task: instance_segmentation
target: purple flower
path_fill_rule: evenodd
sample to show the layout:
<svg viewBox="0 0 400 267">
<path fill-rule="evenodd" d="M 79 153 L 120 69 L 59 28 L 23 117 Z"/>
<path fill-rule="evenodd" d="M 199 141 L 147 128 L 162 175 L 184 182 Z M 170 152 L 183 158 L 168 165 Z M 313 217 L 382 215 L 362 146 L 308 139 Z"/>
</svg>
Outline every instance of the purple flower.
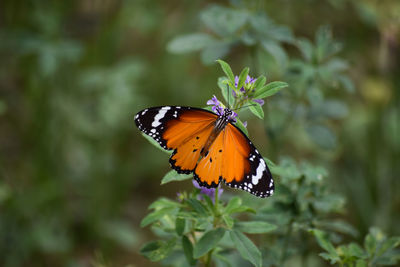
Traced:
<svg viewBox="0 0 400 267">
<path fill-rule="evenodd" d="M 254 78 L 253 78 L 248 75 L 246 79 L 245 84 L 254 84 L 254 82 L 258 79 Z"/>
<path fill-rule="evenodd" d="M 212 110 L 219 115 L 223 115 L 224 111 L 224 108 L 223 108 L 221 103 L 220 102 L 216 97 L 215 94 L 211 99 L 207 101 L 207 105 L 212 105 Z"/>
<path fill-rule="evenodd" d="M 252 78 L 251 76 L 247 75 L 244 86 L 239 89 L 240 92 L 245 93 L 246 91 L 246 89 L 251 88 L 256 80 L 256 78 Z M 238 76 L 235 76 L 235 87 L 237 87 L 238 86 L 239 78 Z"/>
<path fill-rule="evenodd" d="M 235 87 L 237 87 L 238 86 L 239 78 L 238 76 L 235 76 Z"/>
<path fill-rule="evenodd" d="M 232 111 L 232 113 L 230 117 L 229 117 L 232 121 L 236 123 L 236 118 L 238 115 L 236 112 Z"/>
<path fill-rule="evenodd" d="M 232 94 L 235 99 L 237 96 L 237 95 L 235 91 L 236 90 L 232 90 Z"/>
<path fill-rule="evenodd" d="M 262 99 L 253 99 L 253 101 L 261 105 L 261 106 L 264 105 L 264 100 Z"/>
<path fill-rule="evenodd" d="M 243 124 L 244 127 L 247 128 L 247 121 L 244 121 Z"/>
<path fill-rule="evenodd" d="M 219 100 L 217 99 L 215 95 L 213 95 L 212 99 L 211 99 L 207 101 L 207 105 L 214 105 L 219 106 L 220 104 Z"/>
<path fill-rule="evenodd" d="M 214 203 L 215 199 L 215 193 L 216 189 L 214 188 L 208 188 L 200 186 L 197 181 L 193 179 L 192 181 L 194 186 L 199 189 L 201 190 L 200 193 L 201 194 L 209 196 L 212 200 Z M 220 197 L 223 191 L 219 184 L 218 195 L 218 197 Z"/>
</svg>

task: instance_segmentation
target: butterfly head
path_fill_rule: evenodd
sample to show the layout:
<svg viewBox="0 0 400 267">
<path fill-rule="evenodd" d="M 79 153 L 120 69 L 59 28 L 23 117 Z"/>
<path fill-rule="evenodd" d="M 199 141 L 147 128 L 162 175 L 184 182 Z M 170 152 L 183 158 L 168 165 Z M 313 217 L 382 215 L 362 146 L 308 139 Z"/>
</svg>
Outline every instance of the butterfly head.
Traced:
<svg viewBox="0 0 400 267">
<path fill-rule="evenodd" d="M 214 95 L 211 99 L 207 101 L 207 105 L 211 105 L 212 107 L 212 111 L 213 111 L 219 116 L 222 121 L 229 122 L 236 122 L 236 119 L 234 119 L 238 116 L 235 112 L 228 108 L 223 105 Z"/>
<path fill-rule="evenodd" d="M 236 122 L 236 117 L 238 116 L 237 113 L 236 113 L 230 109 L 225 107 L 223 111 L 223 114 L 220 116 L 223 117 L 226 121 L 231 122 Z"/>
</svg>

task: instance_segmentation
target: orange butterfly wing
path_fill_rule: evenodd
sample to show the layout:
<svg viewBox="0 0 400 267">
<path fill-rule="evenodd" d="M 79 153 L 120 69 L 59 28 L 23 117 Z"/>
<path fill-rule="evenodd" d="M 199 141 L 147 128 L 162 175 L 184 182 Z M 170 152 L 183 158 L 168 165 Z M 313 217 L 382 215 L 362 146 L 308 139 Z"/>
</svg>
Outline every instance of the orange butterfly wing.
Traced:
<svg viewBox="0 0 400 267">
<path fill-rule="evenodd" d="M 165 106 L 163 107 L 154 107 L 145 109 L 136 114 L 135 119 L 135 123 L 140 130 L 154 139 L 166 150 L 174 150 L 170 160 L 171 167 L 180 173 L 189 173 L 193 171 L 199 159 L 201 150 L 208 138 L 214 126 L 215 121 L 219 116 L 209 111 L 201 109 L 189 107 L 171 106 Z"/>
<path fill-rule="evenodd" d="M 200 185 L 208 187 L 216 187 L 221 179 L 230 187 L 242 189 L 259 197 L 267 197 L 273 194 L 274 186 L 271 174 L 264 160 L 252 143 L 242 131 L 229 122 L 225 128 L 216 139 L 210 148 L 208 154 L 199 161 L 194 171 L 195 178 Z"/>
<path fill-rule="evenodd" d="M 173 169 L 180 173 L 189 173 L 193 171 L 197 163 L 200 156 L 201 150 L 204 146 L 213 128 L 217 116 L 215 114 L 201 110 L 193 109 L 194 110 L 187 111 L 181 114 L 178 119 L 172 120 L 166 123 L 166 130 L 162 136 L 166 141 L 168 148 L 174 149 L 174 152 L 170 158 L 170 163 Z"/>
</svg>

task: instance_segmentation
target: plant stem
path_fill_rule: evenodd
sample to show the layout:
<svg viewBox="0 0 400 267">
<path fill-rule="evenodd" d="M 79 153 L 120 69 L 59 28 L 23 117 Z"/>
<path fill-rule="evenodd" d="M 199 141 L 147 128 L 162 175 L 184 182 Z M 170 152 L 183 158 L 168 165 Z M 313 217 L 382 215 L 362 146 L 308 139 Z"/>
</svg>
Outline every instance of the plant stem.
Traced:
<svg viewBox="0 0 400 267">
<path fill-rule="evenodd" d="M 218 190 L 219 192 L 219 186 L 217 186 L 215 190 L 215 195 L 214 199 L 215 203 L 214 204 L 216 213 L 215 215 L 219 214 L 218 213 L 218 206 L 219 198 L 218 200 L 219 195 Z"/>
<path fill-rule="evenodd" d="M 219 209 L 219 187 L 216 187 L 214 199 L 214 212 L 213 227 L 214 229 L 218 225 Z M 209 267 L 211 266 L 211 262 L 213 250 L 210 250 L 207 254 L 206 260 L 205 263 L 205 267 Z"/>
<path fill-rule="evenodd" d="M 214 229 L 218 224 L 219 214 L 219 187 L 216 187 L 214 199 L 214 214 L 213 225 Z"/>
<path fill-rule="evenodd" d="M 209 267 L 211 266 L 211 262 L 212 254 L 213 250 L 210 250 L 207 254 L 207 259 L 205 263 L 205 267 Z"/>
</svg>

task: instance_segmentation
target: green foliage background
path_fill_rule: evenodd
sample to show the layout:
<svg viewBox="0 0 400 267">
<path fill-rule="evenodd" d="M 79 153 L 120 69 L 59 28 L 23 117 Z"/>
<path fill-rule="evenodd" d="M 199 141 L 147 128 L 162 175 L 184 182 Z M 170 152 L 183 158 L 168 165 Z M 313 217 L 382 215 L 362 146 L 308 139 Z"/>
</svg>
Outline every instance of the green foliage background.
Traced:
<svg viewBox="0 0 400 267">
<path fill-rule="evenodd" d="M 333 243 L 353 241 L 362 244 L 367 233 L 379 240 L 380 232 L 371 226 L 378 227 L 391 236 L 400 234 L 400 3 L 395 0 L 376 1 L 372 0 L 203 1 L 109 0 L 52 1 L 2 0 L 0 7 L 0 266 L 126 266 L 156 266 L 138 253 L 144 242 L 154 239 L 154 234 L 139 225 L 150 203 L 161 196 L 176 199 L 176 193 L 193 189 L 190 181 L 160 185 L 161 178 L 169 170 L 167 157 L 144 140 L 132 122 L 134 114 L 142 108 L 158 105 L 186 105 L 202 107 L 214 93 L 222 99 L 217 81 L 224 74 L 214 60 L 220 58 L 228 62 L 236 75 L 248 65 L 252 77 L 264 75 L 269 82 L 278 80 L 289 83 L 289 88 L 268 99 L 263 107 L 265 120 L 257 120 L 248 113 L 241 114 L 241 120 L 248 120 L 249 135 L 264 156 L 279 164 L 275 171 L 277 192 L 272 198 L 259 200 L 243 195 L 247 206 L 260 208 L 259 218 L 278 224 L 276 239 L 282 237 L 283 246 L 291 228 L 277 218 L 296 218 L 308 225 L 316 216 L 326 223 L 347 221 L 346 226 L 335 227 L 346 234 L 340 239 L 331 237 Z M 302 233 L 292 240 L 284 261 L 274 261 L 289 266 L 297 266 L 304 260 L 296 258 L 295 247 L 307 246 L 305 252 L 317 255 L 324 249 L 329 252 L 324 258 L 334 261 L 335 253 L 318 230 L 314 230 L 317 241 L 309 239 L 304 245 Z M 264 210 L 262 200 L 277 205 L 292 215 L 274 214 Z M 310 260 L 314 266 L 329 264 L 317 256 Z M 227 201 L 241 192 L 227 190 Z M 317 172 L 325 178 L 319 183 Z M 307 192 L 318 195 L 309 199 Z M 305 194 L 300 199 L 294 192 Z M 294 208 L 287 203 L 301 205 Z M 353 245 L 353 251 L 361 251 Z"/>
</svg>

